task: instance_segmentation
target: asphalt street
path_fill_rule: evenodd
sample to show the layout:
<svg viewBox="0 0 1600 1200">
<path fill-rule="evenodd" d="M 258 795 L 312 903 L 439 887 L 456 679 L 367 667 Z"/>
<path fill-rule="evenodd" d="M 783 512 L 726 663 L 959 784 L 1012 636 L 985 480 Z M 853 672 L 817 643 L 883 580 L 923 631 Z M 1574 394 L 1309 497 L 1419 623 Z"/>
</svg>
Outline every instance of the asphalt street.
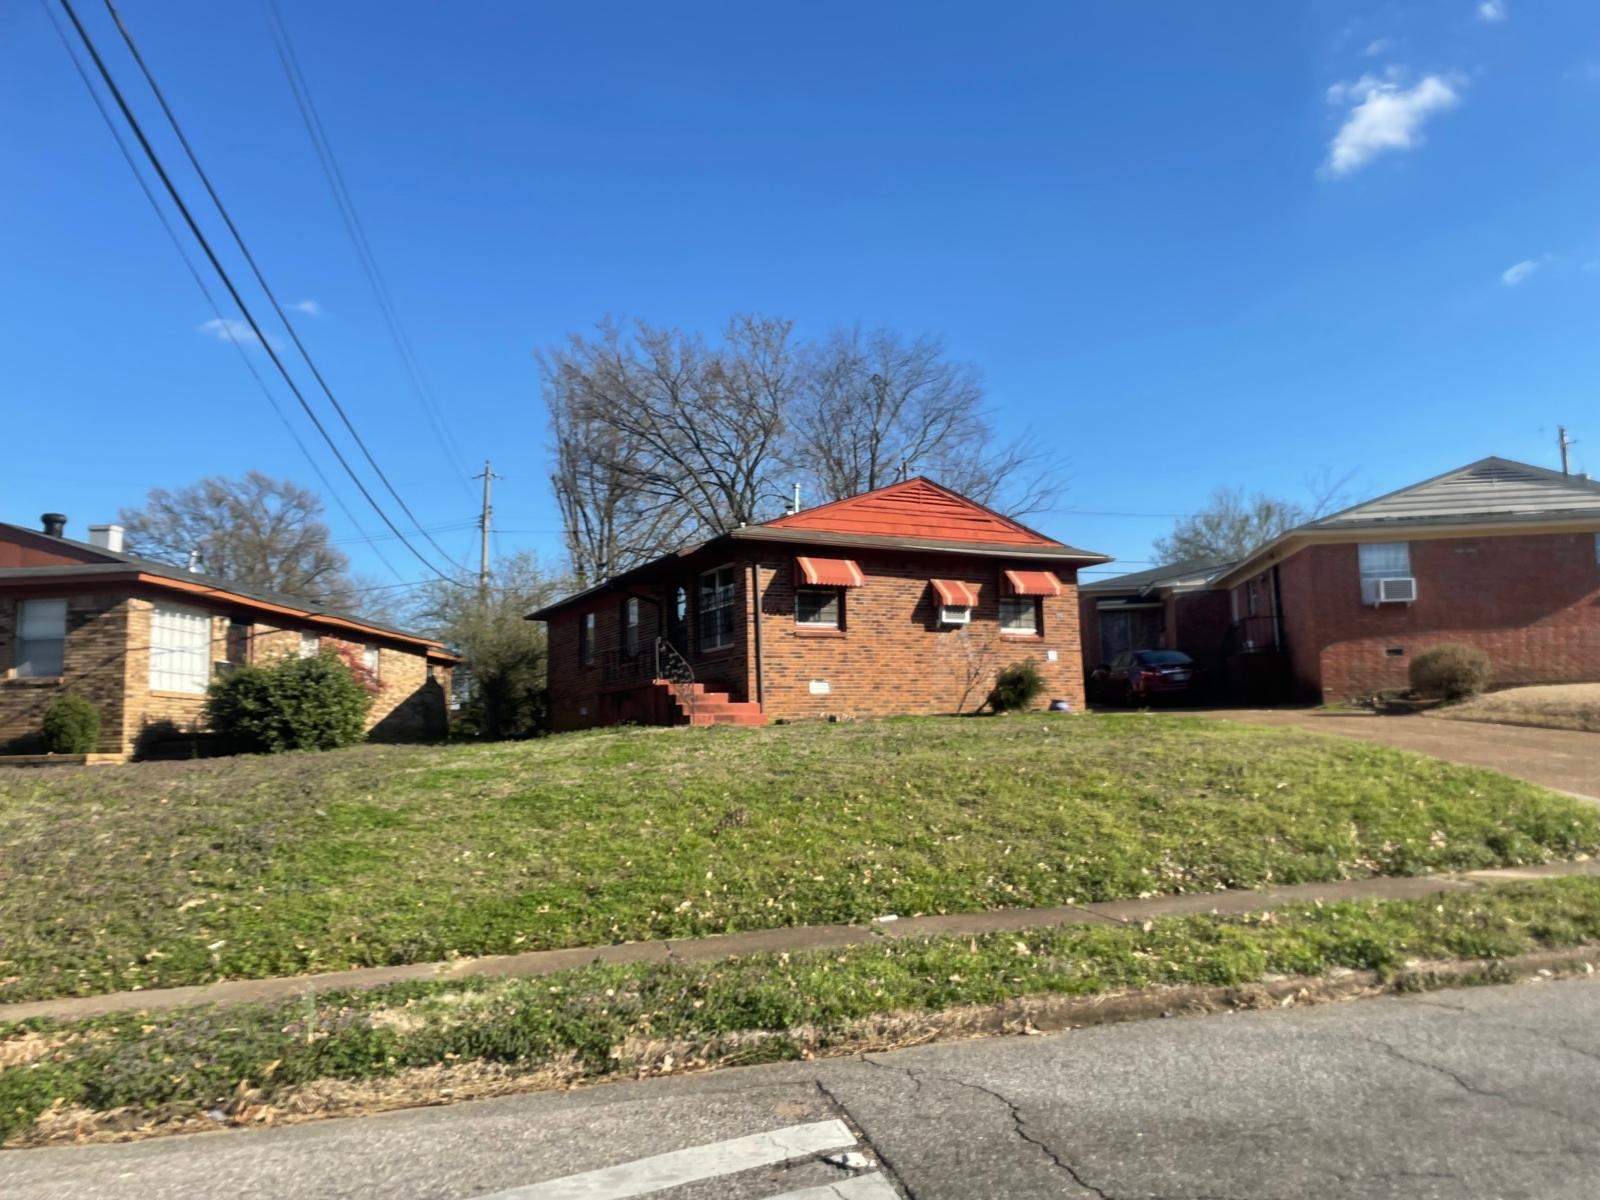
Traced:
<svg viewBox="0 0 1600 1200">
<path fill-rule="evenodd" d="M 0 1196 L 83 1200 L 160 1200 L 179 1197 L 382 1197 L 386 1200 L 619 1200 L 638 1195 L 664 1200 L 986 1200 L 1073 1196 L 1111 1200 L 1264 1200 L 1281 1197 L 1595 1197 L 1600 1186 L 1600 978 L 1442 992 L 1337 1005 L 1105 1026 L 1046 1036 L 951 1043 L 851 1059 L 767 1066 L 277 1128 L 0 1155 Z"/>
</svg>

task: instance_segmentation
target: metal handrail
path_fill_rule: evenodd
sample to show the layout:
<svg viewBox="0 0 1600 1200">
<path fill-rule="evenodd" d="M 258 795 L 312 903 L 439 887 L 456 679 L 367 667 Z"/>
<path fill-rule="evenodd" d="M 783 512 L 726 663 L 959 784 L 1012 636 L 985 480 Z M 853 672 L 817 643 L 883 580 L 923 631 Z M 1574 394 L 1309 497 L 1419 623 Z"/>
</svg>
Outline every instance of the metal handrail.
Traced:
<svg viewBox="0 0 1600 1200">
<path fill-rule="evenodd" d="M 695 674 L 692 666 L 678 648 L 667 637 L 657 636 L 656 641 L 656 679 L 664 680 L 677 687 L 677 699 L 687 710 L 692 725 L 695 705 Z"/>
</svg>

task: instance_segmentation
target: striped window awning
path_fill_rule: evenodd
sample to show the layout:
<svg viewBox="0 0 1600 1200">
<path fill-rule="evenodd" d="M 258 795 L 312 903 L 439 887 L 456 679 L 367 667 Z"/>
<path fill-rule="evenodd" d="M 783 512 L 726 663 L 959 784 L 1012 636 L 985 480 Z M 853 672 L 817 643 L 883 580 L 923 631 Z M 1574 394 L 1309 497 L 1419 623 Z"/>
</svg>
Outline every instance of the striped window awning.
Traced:
<svg viewBox="0 0 1600 1200">
<path fill-rule="evenodd" d="M 864 585 L 864 576 L 857 563 L 851 560 L 807 557 L 796 557 L 798 574 L 805 585 L 832 587 L 860 587 Z"/>
<path fill-rule="evenodd" d="M 1008 570 L 1004 572 L 1013 594 L 1024 596 L 1058 596 L 1062 594 L 1062 585 L 1054 573 L 1047 571 L 1030 571 Z"/>
<path fill-rule="evenodd" d="M 939 579 L 932 579 L 930 582 L 939 596 L 942 604 L 947 607 L 975 607 L 978 602 L 976 591 L 972 586 L 962 581 Z"/>
</svg>

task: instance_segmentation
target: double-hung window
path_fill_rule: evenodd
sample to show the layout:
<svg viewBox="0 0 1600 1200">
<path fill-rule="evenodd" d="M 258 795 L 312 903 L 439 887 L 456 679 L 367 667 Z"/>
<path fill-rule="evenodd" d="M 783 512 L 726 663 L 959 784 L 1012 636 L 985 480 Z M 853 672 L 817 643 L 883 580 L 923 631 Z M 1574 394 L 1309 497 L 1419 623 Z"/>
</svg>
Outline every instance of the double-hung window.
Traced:
<svg viewBox="0 0 1600 1200">
<path fill-rule="evenodd" d="M 578 652 L 580 665 L 587 666 L 593 664 L 595 651 L 596 615 L 593 611 L 580 615 L 579 622 Z"/>
<path fill-rule="evenodd" d="M 1002 634 L 1021 635 L 1038 635 L 1040 631 L 1039 615 L 1040 603 L 1038 596 L 1002 596 L 999 601 L 999 623 Z"/>
<path fill-rule="evenodd" d="M 149 688 L 154 691 L 204 694 L 211 676 L 211 616 L 208 612 L 172 605 L 156 604 L 152 610 Z"/>
<path fill-rule="evenodd" d="M 63 675 L 67 601 L 63 598 L 23 600 L 19 602 L 17 645 L 15 675 L 24 678 L 51 678 Z"/>
<path fill-rule="evenodd" d="M 699 582 L 699 648 L 703 651 L 721 649 L 733 645 L 737 594 L 737 575 L 734 566 L 726 566 L 701 574 Z"/>
<path fill-rule="evenodd" d="M 797 627 L 821 629 L 842 629 L 844 591 L 843 587 L 821 587 L 801 586 L 795 590 L 795 619 Z"/>
<path fill-rule="evenodd" d="M 363 648 L 363 666 L 371 675 L 374 680 L 379 679 L 381 657 L 380 652 L 380 647 L 374 644 L 365 644 Z"/>
<path fill-rule="evenodd" d="M 629 656 L 636 656 L 640 651 L 641 600 L 637 597 L 629 597 L 624 601 L 623 612 L 624 638 L 624 651 Z"/>
<path fill-rule="evenodd" d="M 1412 573 L 1409 558 L 1409 544 L 1405 542 L 1387 542 L 1383 543 L 1362 543 L 1358 545 L 1362 603 L 1375 604 L 1379 598 L 1379 580 L 1410 578 Z"/>
<path fill-rule="evenodd" d="M 303 658 L 315 657 L 321 651 L 321 641 L 320 636 L 314 633 L 302 632 L 300 636 L 299 656 Z"/>
</svg>

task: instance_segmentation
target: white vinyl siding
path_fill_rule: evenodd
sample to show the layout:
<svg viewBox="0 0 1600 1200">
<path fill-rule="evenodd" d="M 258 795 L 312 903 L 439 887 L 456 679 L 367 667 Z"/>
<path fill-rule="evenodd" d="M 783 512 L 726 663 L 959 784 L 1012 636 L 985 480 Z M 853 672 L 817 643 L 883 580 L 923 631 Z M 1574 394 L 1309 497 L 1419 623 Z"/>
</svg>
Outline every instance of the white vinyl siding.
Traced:
<svg viewBox="0 0 1600 1200">
<path fill-rule="evenodd" d="M 1409 542 L 1389 542 L 1385 543 L 1362 543 L 1358 544 L 1362 603 L 1369 604 L 1375 603 L 1378 596 L 1379 579 L 1410 578 Z"/>
<path fill-rule="evenodd" d="M 211 616 L 207 612 L 157 603 L 151 613 L 150 689 L 156 691 L 203 694 L 208 684 L 211 672 Z"/>
<path fill-rule="evenodd" d="M 53 678 L 63 675 L 67 601 L 63 598 L 23 600 L 19 602 L 16 668 L 15 675 L 22 678 Z"/>
</svg>

